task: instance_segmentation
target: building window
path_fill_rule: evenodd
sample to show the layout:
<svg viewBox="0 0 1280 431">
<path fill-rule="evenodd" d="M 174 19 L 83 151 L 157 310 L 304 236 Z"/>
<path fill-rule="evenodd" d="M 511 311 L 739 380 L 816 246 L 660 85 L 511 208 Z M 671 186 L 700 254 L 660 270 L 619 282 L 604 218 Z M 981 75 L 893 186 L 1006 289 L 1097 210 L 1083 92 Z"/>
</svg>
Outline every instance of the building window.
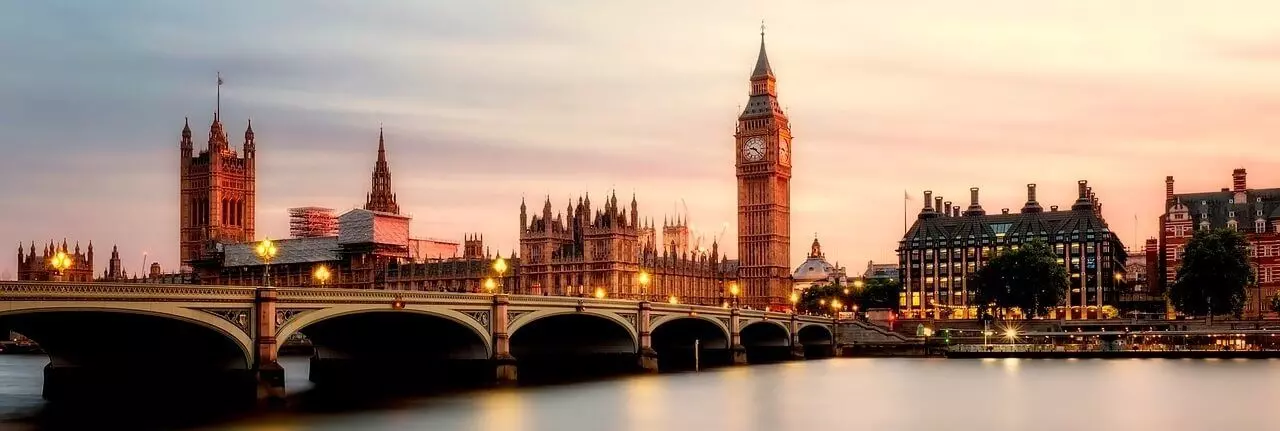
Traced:
<svg viewBox="0 0 1280 431">
<path fill-rule="evenodd" d="M 1200 229 L 1203 230 L 1207 230 L 1210 228 L 1210 224 L 1208 220 L 1202 220 L 1200 224 Z"/>
<path fill-rule="evenodd" d="M 1233 230 L 1237 230 L 1238 224 L 1236 220 L 1232 219 L 1227 221 L 1227 228 Z"/>
<path fill-rule="evenodd" d="M 1256 220 L 1255 225 L 1255 233 L 1265 233 L 1266 231 L 1266 224 L 1264 220 L 1258 219 L 1260 220 Z"/>
</svg>

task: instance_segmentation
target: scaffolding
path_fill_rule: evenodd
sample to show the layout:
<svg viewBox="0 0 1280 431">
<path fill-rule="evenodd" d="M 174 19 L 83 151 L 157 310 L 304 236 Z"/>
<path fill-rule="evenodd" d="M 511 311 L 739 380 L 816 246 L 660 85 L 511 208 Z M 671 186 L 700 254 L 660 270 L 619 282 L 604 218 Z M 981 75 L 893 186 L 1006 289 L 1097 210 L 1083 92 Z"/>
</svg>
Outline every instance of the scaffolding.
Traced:
<svg viewBox="0 0 1280 431">
<path fill-rule="evenodd" d="M 336 236 L 338 232 L 338 223 L 333 209 L 316 207 L 289 208 L 290 220 L 290 233 L 293 238 L 308 238 Z"/>
</svg>

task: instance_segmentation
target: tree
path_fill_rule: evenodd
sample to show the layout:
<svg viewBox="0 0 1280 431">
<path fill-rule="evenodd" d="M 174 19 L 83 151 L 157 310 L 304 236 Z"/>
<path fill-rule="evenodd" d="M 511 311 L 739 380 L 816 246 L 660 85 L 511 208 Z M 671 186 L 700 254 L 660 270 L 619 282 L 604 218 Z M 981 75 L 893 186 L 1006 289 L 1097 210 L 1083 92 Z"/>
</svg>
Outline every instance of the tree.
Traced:
<svg viewBox="0 0 1280 431">
<path fill-rule="evenodd" d="M 1227 312 L 1238 317 L 1242 314 L 1246 297 L 1246 286 L 1253 283 L 1254 277 L 1247 250 L 1248 244 L 1246 238 L 1240 233 L 1232 229 L 1215 229 L 1211 230 L 1197 230 L 1182 250 L 1182 261 L 1169 294 L 1175 309 L 1183 314 L 1195 316 Z"/>
<path fill-rule="evenodd" d="M 855 293 L 854 301 L 861 309 L 882 308 L 889 308 L 895 311 L 899 310 L 901 291 L 901 284 L 895 279 L 878 279 L 872 278 L 867 280 L 861 290 Z"/>
<path fill-rule="evenodd" d="M 987 312 L 987 307 L 993 304 L 1000 309 L 1019 308 L 1026 315 L 1037 315 L 1056 305 L 1061 301 L 1068 286 L 1069 275 L 1064 266 L 1056 261 L 1057 257 L 1048 245 L 1038 240 L 1033 240 L 1015 249 L 1007 248 L 988 260 L 980 270 L 970 276 L 969 285 L 975 289 L 974 297 L 979 309 L 980 316 Z"/>
<path fill-rule="evenodd" d="M 1280 293 L 1276 294 L 1271 300 L 1271 310 L 1274 312 L 1280 313 Z"/>
<path fill-rule="evenodd" d="M 850 298 L 843 293 L 843 288 L 835 284 L 825 284 L 827 285 L 813 286 L 805 289 L 799 299 L 798 307 L 800 311 L 817 314 L 825 314 L 830 313 L 832 309 L 830 304 L 833 299 L 837 299 L 846 304 L 850 303 Z"/>
</svg>

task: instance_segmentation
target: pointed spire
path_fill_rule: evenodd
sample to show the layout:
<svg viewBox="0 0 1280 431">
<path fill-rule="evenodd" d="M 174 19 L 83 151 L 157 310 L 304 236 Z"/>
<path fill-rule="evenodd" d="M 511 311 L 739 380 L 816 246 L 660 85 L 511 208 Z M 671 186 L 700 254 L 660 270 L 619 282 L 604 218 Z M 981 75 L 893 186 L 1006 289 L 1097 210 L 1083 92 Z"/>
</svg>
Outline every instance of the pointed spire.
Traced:
<svg viewBox="0 0 1280 431">
<path fill-rule="evenodd" d="M 753 70 L 752 78 L 761 77 L 773 76 L 773 73 L 767 57 L 764 35 L 765 37 L 765 29 L 764 22 L 762 19 L 761 26 L 761 42 L 757 62 Z"/>
<path fill-rule="evenodd" d="M 192 135 L 191 129 L 189 123 L 189 117 L 184 117 L 184 126 L 181 135 L 184 141 L 186 141 L 190 139 Z"/>
<path fill-rule="evenodd" d="M 244 136 L 246 141 L 254 141 L 254 132 L 252 128 L 252 122 L 251 117 L 248 121 L 248 125 L 245 132 Z"/>
<path fill-rule="evenodd" d="M 372 185 L 365 208 L 367 210 L 399 214 L 400 208 L 396 201 L 396 197 L 392 190 L 391 174 L 386 156 L 384 134 L 380 125 L 377 160 L 372 175 Z"/>
</svg>

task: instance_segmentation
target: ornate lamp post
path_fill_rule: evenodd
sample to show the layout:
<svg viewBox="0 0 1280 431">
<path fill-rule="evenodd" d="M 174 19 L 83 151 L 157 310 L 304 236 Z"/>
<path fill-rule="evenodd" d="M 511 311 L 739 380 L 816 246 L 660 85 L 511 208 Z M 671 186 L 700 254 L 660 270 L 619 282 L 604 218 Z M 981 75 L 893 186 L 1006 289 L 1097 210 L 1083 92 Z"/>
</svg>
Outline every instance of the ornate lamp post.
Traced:
<svg viewBox="0 0 1280 431">
<path fill-rule="evenodd" d="M 734 309 L 739 307 L 739 301 L 738 296 L 740 292 L 737 282 L 731 282 L 729 287 L 729 291 L 731 295 Z"/>
<path fill-rule="evenodd" d="M 270 272 L 270 264 L 271 262 L 277 254 L 278 250 L 274 243 L 269 238 L 265 238 L 256 246 L 255 253 L 265 265 L 264 272 L 264 281 L 265 287 L 271 287 Z"/>
<path fill-rule="evenodd" d="M 65 270 L 72 266 L 72 260 L 64 251 L 58 251 L 50 260 L 50 265 L 56 270 L 55 281 L 63 281 Z"/>
<path fill-rule="evenodd" d="M 638 284 L 640 284 L 642 301 L 648 301 L 647 291 L 647 287 L 651 280 L 650 274 L 645 271 L 641 270 L 637 277 Z"/>
<path fill-rule="evenodd" d="M 318 283 L 323 288 L 331 276 L 329 269 L 324 265 L 319 265 L 313 272 L 313 277 Z"/>
<path fill-rule="evenodd" d="M 497 284 L 493 278 L 486 278 L 484 281 L 483 286 L 487 292 L 492 294 L 497 286 Z"/>
<path fill-rule="evenodd" d="M 792 307 L 791 312 L 793 314 L 797 314 L 799 295 L 798 293 L 793 291 L 790 295 L 789 299 L 791 303 Z"/>
<path fill-rule="evenodd" d="M 834 299 L 831 301 L 831 305 L 833 312 L 833 319 L 838 320 L 842 305 L 838 299 Z"/>
<path fill-rule="evenodd" d="M 497 293 L 503 293 L 503 281 L 504 275 L 508 267 L 505 259 L 500 256 L 493 262 L 493 267 L 494 271 L 498 274 L 497 287 Z"/>
</svg>

